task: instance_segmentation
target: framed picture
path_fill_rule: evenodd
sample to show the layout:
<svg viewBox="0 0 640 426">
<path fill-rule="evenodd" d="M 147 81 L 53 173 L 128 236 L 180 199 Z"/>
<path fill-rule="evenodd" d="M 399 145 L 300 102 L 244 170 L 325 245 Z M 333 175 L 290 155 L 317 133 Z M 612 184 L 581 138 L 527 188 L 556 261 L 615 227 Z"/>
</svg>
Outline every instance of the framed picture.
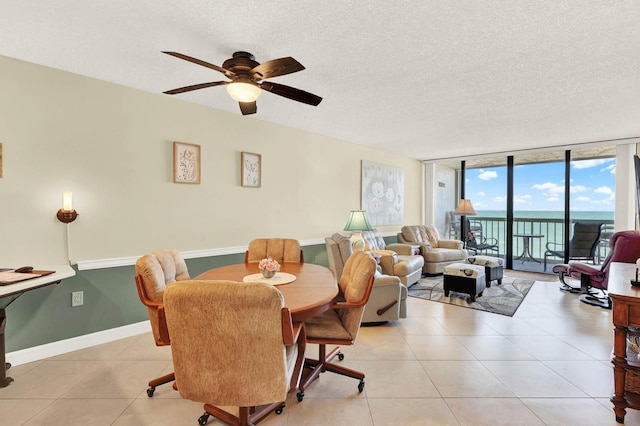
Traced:
<svg viewBox="0 0 640 426">
<path fill-rule="evenodd" d="M 188 183 L 199 184 L 201 176 L 200 145 L 178 142 L 173 142 L 173 157 L 174 162 L 173 173 L 173 178 L 175 183 Z"/>
<path fill-rule="evenodd" d="M 242 152 L 241 155 L 241 185 L 245 187 L 254 187 L 258 188 L 261 187 L 261 155 L 256 153 Z"/>
<path fill-rule="evenodd" d="M 362 160 L 361 193 L 361 208 L 366 211 L 370 222 L 372 226 L 395 225 L 403 224 L 404 220 L 404 172 L 402 168 Z"/>
</svg>

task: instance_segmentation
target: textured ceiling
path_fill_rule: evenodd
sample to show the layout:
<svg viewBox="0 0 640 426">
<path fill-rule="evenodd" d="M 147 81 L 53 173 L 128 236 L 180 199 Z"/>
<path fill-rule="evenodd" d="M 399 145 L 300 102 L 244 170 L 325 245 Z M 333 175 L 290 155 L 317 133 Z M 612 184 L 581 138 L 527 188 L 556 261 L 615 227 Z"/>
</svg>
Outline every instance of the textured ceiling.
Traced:
<svg viewBox="0 0 640 426">
<path fill-rule="evenodd" d="M 316 108 L 264 92 L 258 100 L 258 113 L 244 119 L 263 120 L 420 159 L 436 159 L 627 138 L 640 134 L 640 1 L 580 1 L 576 0 L 514 1 L 324 1 L 288 0 L 223 2 L 208 0 L 108 0 L 96 1 L 64 0 L 2 0 L 0 7 L 0 54 L 156 93 L 192 84 L 220 80 L 223 74 L 160 53 L 169 49 L 219 65 L 237 50 L 251 51 L 259 62 L 291 55 L 307 68 L 301 72 L 272 79 L 276 82 L 305 90 L 325 98 Z M 173 97 L 240 114 L 237 103 L 231 100 L 223 87 L 213 87 Z"/>
</svg>

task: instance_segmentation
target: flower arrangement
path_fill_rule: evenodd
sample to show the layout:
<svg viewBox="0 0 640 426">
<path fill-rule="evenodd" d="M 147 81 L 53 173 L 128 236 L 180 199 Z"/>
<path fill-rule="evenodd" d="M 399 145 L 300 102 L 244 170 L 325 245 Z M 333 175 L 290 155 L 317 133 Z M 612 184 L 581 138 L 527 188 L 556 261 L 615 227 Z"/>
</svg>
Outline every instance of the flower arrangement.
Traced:
<svg viewBox="0 0 640 426">
<path fill-rule="evenodd" d="M 269 258 L 265 258 L 260 261 L 258 267 L 262 273 L 264 277 L 269 278 L 273 277 L 276 272 L 280 270 L 280 264 L 275 260 L 270 257 Z"/>
</svg>

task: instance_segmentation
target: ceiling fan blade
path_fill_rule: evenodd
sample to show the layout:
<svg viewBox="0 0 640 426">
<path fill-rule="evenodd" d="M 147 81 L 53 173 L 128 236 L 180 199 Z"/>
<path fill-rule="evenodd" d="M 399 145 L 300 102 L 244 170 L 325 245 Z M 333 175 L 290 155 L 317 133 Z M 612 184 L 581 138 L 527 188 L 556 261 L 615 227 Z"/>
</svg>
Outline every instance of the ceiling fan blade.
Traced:
<svg viewBox="0 0 640 426">
<path fill-rule="evenodd" d="M 179 88 L 163 92 L 163 93 L 171 95 L 206 88 L 221 85 L 225 85 L 230 83 L 226 81 L 217 81 L 215 82 L 203 83 Z"/>
<path fill-rule="evenodd" d="M 251 102 L 239 102 L 240 110 L 241 108 L 242 115 L 255 114 L 257 111 L 257 105 L 255 101 Z"/>
<path fill-rule="evenodd" d="M 185 60 L 208 68 L 218 71 L 224 74 L 229 78 L 233 79 L 237 76 L 233 72 L 219 66 L 203 61 L 199 59 L 195 58 L 176 52 L 167 51 L 163 51 L 163 53 Z"/>
<path fill-rule="evenodd" d="M 261 88 L 270 92 L 293 100 L 311 105 L 316 106 L 322 101 L 322 98 L 318 96 L 302 90 L 287 86 L 275 83 L 268 82 L 264 82 L 260 84 Z"/>
<path fill-rule="evenodd" d="M 305 67 L 292 57 L 283 58 L 267 61 L 255 67 L 250 71 L 256 79 L 261 80 L 301 71 L 305 69 Z"/>
</svg>

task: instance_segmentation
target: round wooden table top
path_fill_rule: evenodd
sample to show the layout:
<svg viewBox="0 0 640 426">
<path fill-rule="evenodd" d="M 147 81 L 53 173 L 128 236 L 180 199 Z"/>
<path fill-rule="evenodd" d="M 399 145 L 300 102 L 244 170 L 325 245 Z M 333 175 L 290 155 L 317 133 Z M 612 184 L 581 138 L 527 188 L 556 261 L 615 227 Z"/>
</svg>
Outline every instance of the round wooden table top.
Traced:
<svg viewBox="0 0 640 426">
<path fill-rule="evenodd" d="M 332 271 L 325 267 L 319 265 L 294 263 L 282 263 L 280 271 L 296 276 L 295 281 L 287 284 L 282 284 L 275 286 L 283 295 L 286 307 L 290 308 L 294 322 L 303 321 L 308 318 L 318 315 L 329 309 L 332 301 L 338 293 L 338 287 Z M 241 282 L 245 276 L 260 273 L 257 263 L 247 264 L 242 263 L 215 268 L 201 274 L 194 278 L 198 280 L 229 280 Z"/>
</svg>

